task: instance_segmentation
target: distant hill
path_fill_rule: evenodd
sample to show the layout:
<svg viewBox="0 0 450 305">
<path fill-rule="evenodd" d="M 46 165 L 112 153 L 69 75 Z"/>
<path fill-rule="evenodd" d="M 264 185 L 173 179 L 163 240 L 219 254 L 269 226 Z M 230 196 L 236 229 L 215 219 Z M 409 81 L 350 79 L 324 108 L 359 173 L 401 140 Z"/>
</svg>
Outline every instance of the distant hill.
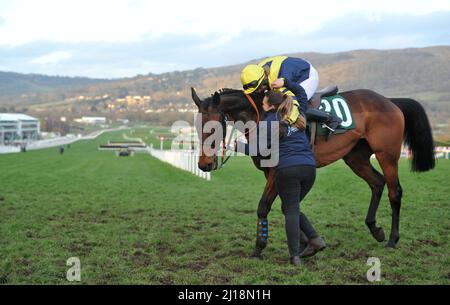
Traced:
<svg viewBox="0 0 450 305">
<path fill-rule="evenodd" d="M 0 72 L 0 96 L 11 96 L 30 93 L 48 92 L 75 87 L 80 88 L 89 85 L 104 82 L 106 80 L 93 79 L 82 77 L 72 77 L 50 76 L 35 74 L 23 74 L 12 72 Z"/>
<path fill-rule="evenodd" d="M 322 82 L 339 84 L 341 88 L 347 90 L 362 87 L 370 88 L 385 94 L 406 94 L 427 91 L 435 91 L 450 92 L 449 84 L 450 76 L 450 47 L 431 47 L 433 48 L 389 50 L 362 50 L 331 54 L 295 54 L 307 58 L 319 68 Z"/>
<path fill-rule="evenodd" d="M 360 50 L 330 54 L 316 53 L 298 53 L 289 55 L 305 58 L 318 68 L 322 86 L 337 84 L 341 90 L 368 88 L 387 96 L 406 96 L 416 98 L 422 101 L 429 111 L 450 113 L 450 46 L 445 46 L 434 47 L 388 50 Z M 133 95 L 150 95 L 155 103 L 181 103 L 191 102 L 189 88 L 195 86 L 201 95 L 206 96 L 223 87 L 240 88 L 239 74 L 246 62 L 238 65 L 205 69 L 201 68 L 188 71 L 141 75 L 135 77 L 109 80 L 100 79 L 57 77 L 0 72 L 0 106 L 43 104 L 59 101 L 78 95 L 91 96 L 107 94 L 112 97 L 117 98 Z"/>
</svg>

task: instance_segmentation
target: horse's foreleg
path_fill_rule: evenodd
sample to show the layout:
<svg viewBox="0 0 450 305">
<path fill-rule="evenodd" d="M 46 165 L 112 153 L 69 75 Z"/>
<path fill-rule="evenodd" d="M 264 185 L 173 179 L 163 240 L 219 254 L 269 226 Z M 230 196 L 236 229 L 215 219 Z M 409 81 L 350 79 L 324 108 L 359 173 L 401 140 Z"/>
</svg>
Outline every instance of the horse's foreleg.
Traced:
<svg viewBox="0 0 450 305">
<path fill-rule="evenodd" d="M 267 245 L 269 230 L 268 225 L 268 221 L 267 217 L 271 209 L 271 207 L 277 195 L 275 184 L 275 170 L 270 170 L 268 174 L 266 175 L 267 179 L 265 188 L 259 203 L 257 214 L 258 218 L 257 227 L 257 235 L 255 249 L 251 256 L 255 257 L 261 257 L 262 251 Z"/>
</svg>

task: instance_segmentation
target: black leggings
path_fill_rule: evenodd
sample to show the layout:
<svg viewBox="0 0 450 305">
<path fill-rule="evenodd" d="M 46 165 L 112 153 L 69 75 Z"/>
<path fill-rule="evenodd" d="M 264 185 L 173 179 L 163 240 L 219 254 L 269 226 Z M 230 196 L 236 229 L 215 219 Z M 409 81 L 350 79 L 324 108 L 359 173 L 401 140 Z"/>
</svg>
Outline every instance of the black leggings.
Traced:
<svg viewBox="0 0 450 305">
<path fill-rule="evenodd" d="M 293 256 L 299 255 L 299 244 L 300 228 L 310 240 L 318 235 L 305 215 L 300 212 L 300 203 L 313 186 L 316 174 L 316 168 L 313 166 L 298 165 L 280 169 L 277 169 L 276 176 L 276 184 L 277 190 L 282 202 L 282 211 L 285 216 L 285 225 L 289 251 L 290 255 Z"/>
</svg>

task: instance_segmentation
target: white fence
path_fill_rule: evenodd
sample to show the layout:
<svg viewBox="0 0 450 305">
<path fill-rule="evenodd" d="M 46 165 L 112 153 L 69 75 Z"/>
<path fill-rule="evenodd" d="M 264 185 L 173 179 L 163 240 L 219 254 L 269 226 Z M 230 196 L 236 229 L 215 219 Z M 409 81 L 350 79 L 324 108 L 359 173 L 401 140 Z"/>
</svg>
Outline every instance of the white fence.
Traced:
<svg viewBox="0 0 450 305">
<path fill-rule="evenodd" d="M 74 135 L 72 136 L 68 136 L 60 137 L 32 142 L 28 144 L 27 143 L 26 149 L 28 150 L 32 150 L 41 149 L 59 146 L 62 145 L 70 144 L 79 140 L 82 137 L 79 137 Z"/>
<path fill-rule="evenodd" d="M 18 146 L 4 146 L 0 145 L 0 154 L 15 153 L 19 153 L 21 150 L 22 149 Z"/>
<path fill-rule="evenodd" d="M 168 163 L 177 168 L 190 172 L 195 175 L 207 180 L 211 180 L 211 172 L 204 172 L 199 169 L 197 164 L 198 160 L 198 155 L 195 151 L 185 150 L 161 150 L 153 149 L 153 147 L 149 147 L 148 150 L 149 154 L 158 159 L 164 162 Z"/>
<path fill-rule="evenodd" d="M 80 136 L 71 135 L 36 141 L 27 143 L 26 150 L 34 150 L 47 148 L 61 146 L 59 145 L 64 145 L 71 144 L 79 140 L 89 140 L 94 139 L 105 132 L 109 132 L 114 131 L 129 129 L 128 127 L 123 126 L 116 128 L 106 129 L 95 131 L 85 136 L 79 137 Z M 18 146 L 0 146 L 0 154 L 5 153 L 17 153 L 21 151 L 21 148 Z"/>
<path fill-rule="evenodd" d="M 450 159 L 450 147 L 436 147 L 436 158 L 439 158 Z"/>
</svg>

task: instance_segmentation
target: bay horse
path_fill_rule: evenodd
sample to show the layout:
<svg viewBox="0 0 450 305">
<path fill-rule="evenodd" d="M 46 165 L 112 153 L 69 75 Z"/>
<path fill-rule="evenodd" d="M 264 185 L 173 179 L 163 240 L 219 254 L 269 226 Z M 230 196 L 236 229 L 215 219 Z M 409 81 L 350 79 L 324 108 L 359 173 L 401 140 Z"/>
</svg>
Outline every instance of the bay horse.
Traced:
<svg viewBox="0 0 450 305">
<path fill-rule="evenodd" d="M 433 137 L 429 121 L 424 109 L 418 101 L 405 98 L 395 98 L 389 99 L 366 88 L 339 93 L 347 101 L 353 116 L 355 128 L 341 134 L 332 135 L 328 140 L 326 136 L 316 136 L 314 154 L 318 168 L 326 166 L 342 158 L 355 174 L 367 182 L 372 192 L 371 198 L 365 222 L 372 236 L 379 242 L 386 240 L 384 230 L 376 225 L 376 214 L 385 184 L 388 189 L 388 195 L 392 212 L 392 219 L 390 236 L 386 246 L 387 249 L 394 249 L 399 241 L 399 227 L 402 190 L 398 174 L 398 163 L 403 142 L 408 146 L 412 153 L 411 171 L 423 172 L 433 169 L 435 164 Z M 199 98 L 194 88 L 191 88 L 192 98 L 202 114 L 202 127 L 209 121 L 216 121 L 226 125 L 226 120 L 247 122 L 256 120 L 260 113 L 264 114 L 262 107 L 263 94 L 251 94 L 249 99 L 242 90 L 224 89 L 203 100 Z M 258 223 L 258 231 L 255 250 L 251 256 L 260 257 L 267 244 L 267 239 L 261 231 L 261 223 L 267 223 L 267 218 L 277 194 L 275 183 L 275 168 L 261 167 L 260 156 L 253 156 L 252 160 L 256 167 L 264 172 L 266 179 L 266 184 L 257 209 Z M 218 162 L 217 153 L 218 147 L 213 147 L 215 154 L 205 154 L 202 147 L 202 151 L 197 165 L 204 171 L 217 170 Z M 379 173 L 371 164 L 370 158 L 373 153 L 381 167 L 383 174 Z M 204 132 L 203 127 L 199 137 L 202 143 L 211 133 Z M 240 130 L 248 138 L 249 131 Z"/>
</svg>

